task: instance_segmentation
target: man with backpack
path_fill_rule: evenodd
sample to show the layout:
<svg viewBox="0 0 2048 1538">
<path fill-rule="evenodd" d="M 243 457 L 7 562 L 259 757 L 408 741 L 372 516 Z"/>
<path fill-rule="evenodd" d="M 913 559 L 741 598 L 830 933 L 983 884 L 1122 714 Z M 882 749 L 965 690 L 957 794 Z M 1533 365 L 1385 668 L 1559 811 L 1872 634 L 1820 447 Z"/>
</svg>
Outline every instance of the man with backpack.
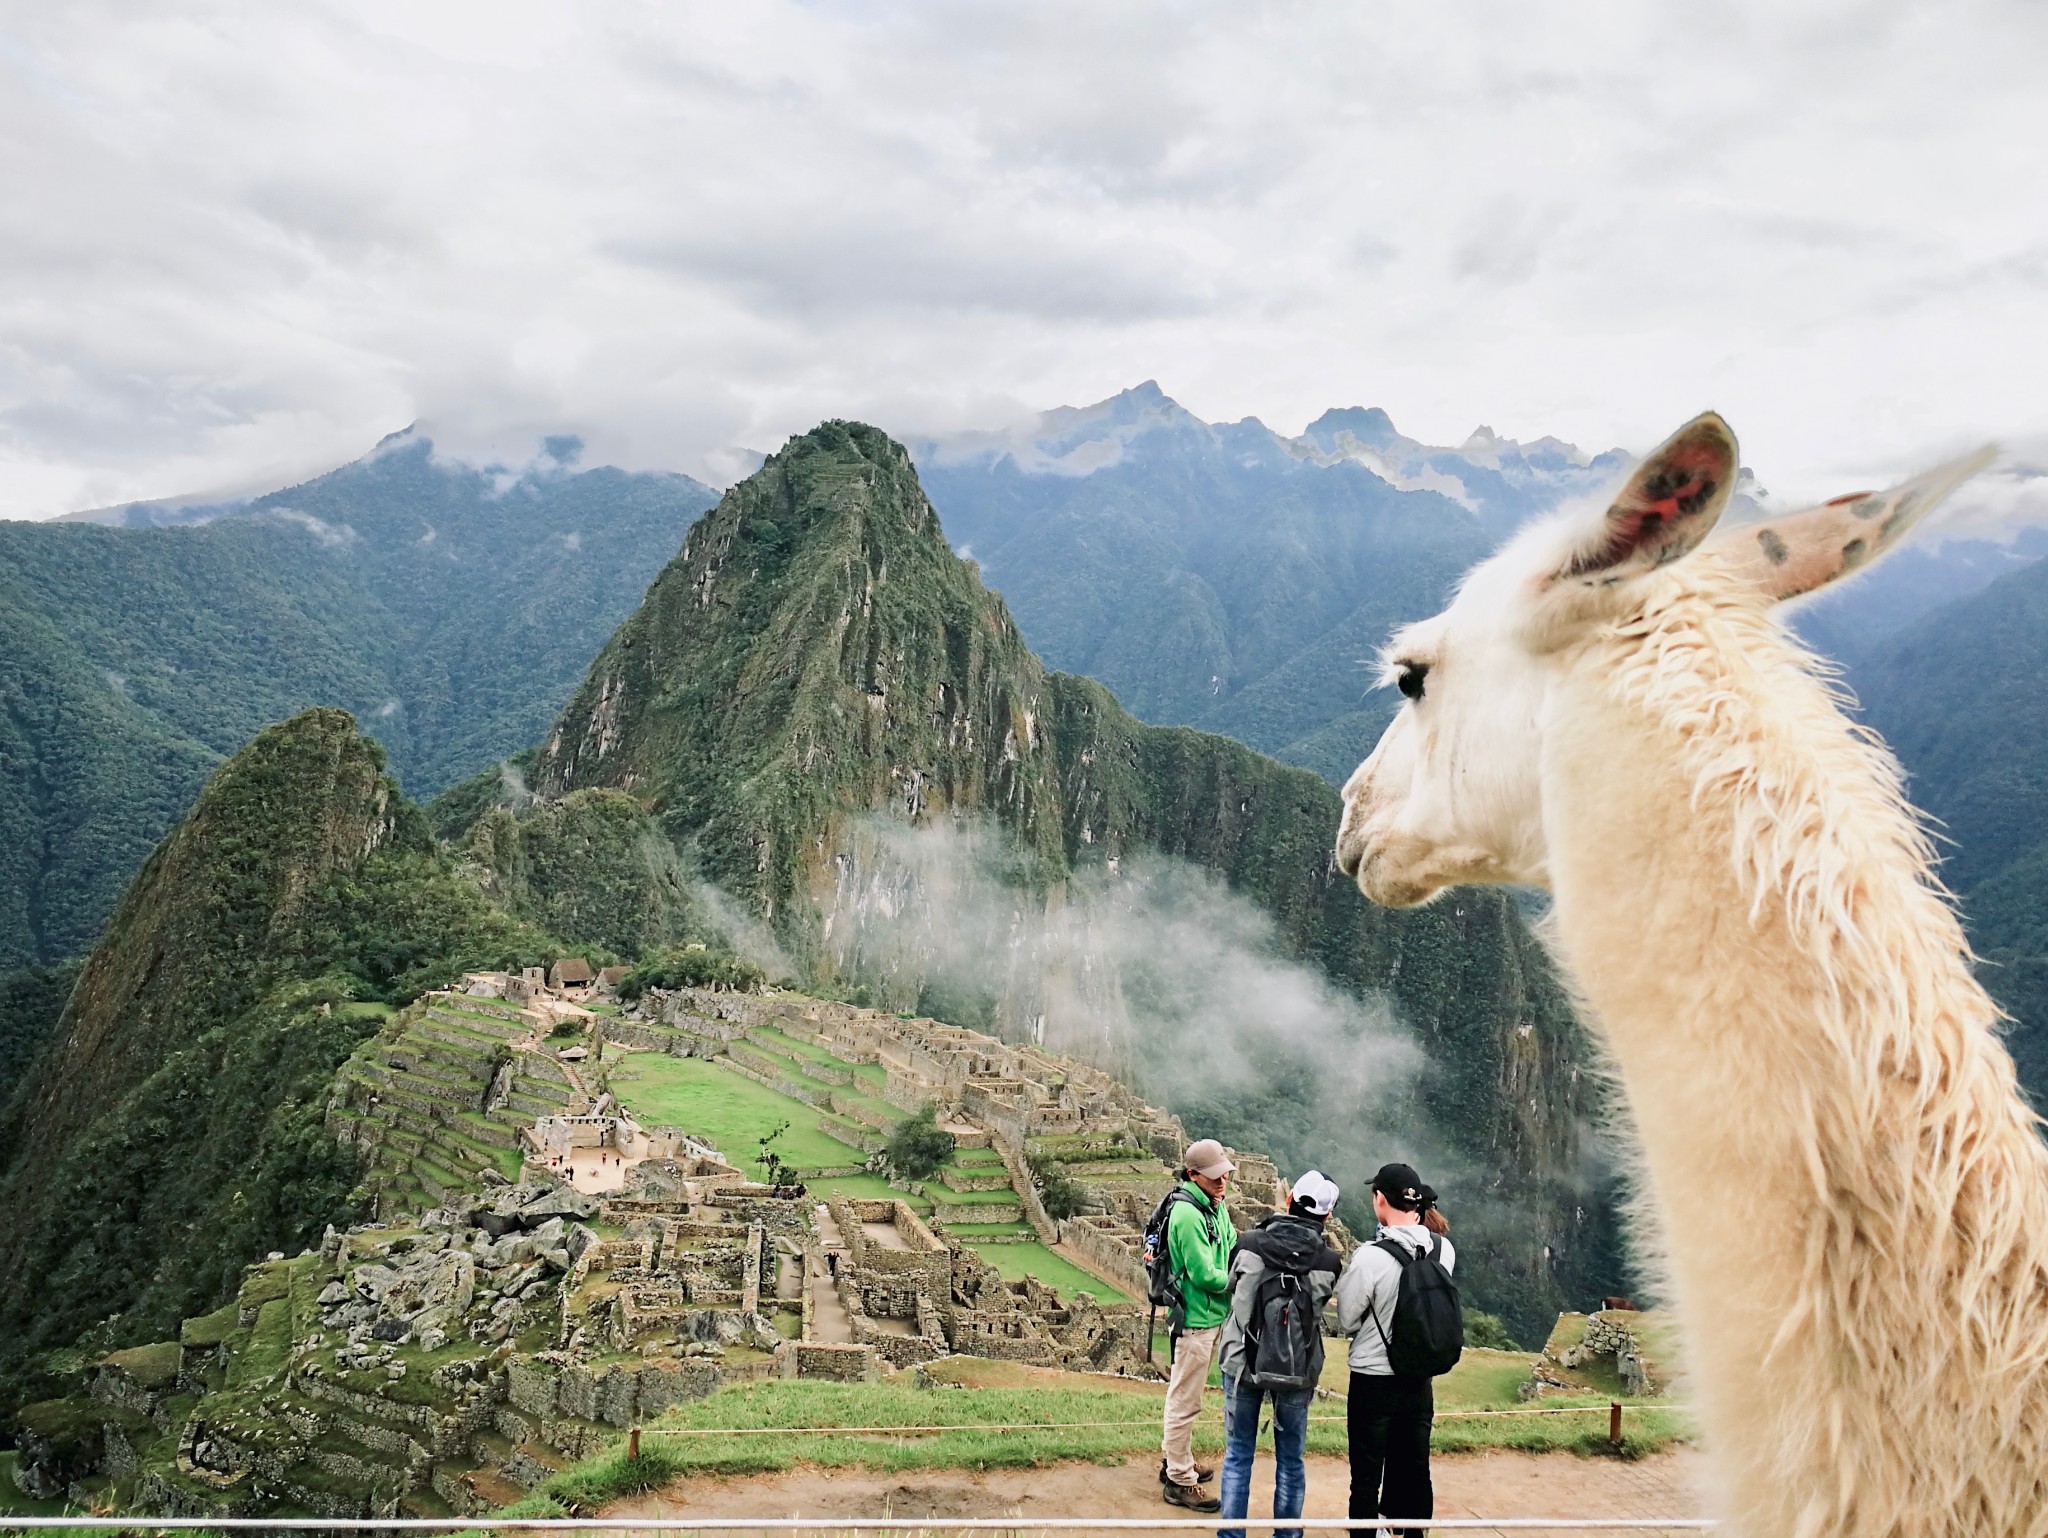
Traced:
<svg viewBox="0 0 2048 1538">
<path fill-rule="evenodd" d="M 1309 1409 L 1325 1362 L 1321 1317 L 1342 1269 L 1341 1257 L 1325 1238 L 1324 1228 L 1338 1197 L 1338 1187 L 1318 1171 L 1309 1171 L 1293 1183 L 1287 1211 L 1274 1213 L 1239 1239 L 1230 1267 L 1231 1305 L 1218 1348 L 1223 1387 L 1226 1448 L 1219 1490 L 1223 1518 L 1245 1518 L 1262 1404 L 1271 1398 L 1276 1460 L 1273 1516 L 1300 1517 L 1306 1486 L 1304 1451 Z M 1243 1529 L 1223 1529 L 1218 1538 L 1243 1538 Z"/>
<path fill-rule="evenodd" d="M 1200 1486 L 1214 1471 L 1196 1466 L 1193 1454 L 1193 1429 L 1228 1308 L 1228 1271 L 1236 1234 L 1224 1206 L 1224 1194 L 1234 1166 L 1219 1141 L 1204 1138 L 1187 1147 L 1180 1184 L 1163 1200 L 1147 1228 L 1147 1257 L 1155 1299 L 1168 1302 L 1172 1363 L 1165 1405 L 1160 1476 L 1166 1503 L 1205 1513 L 1219 1510 L 1218 1500 L 1202 1493 Z"/>
<path fill-rule="evenodd" d="M 1336 1288 L 1339 1333 L 1352 1337 L 1347 1418 L 1351 1479 L 1348 1515 L 1354 1518 L 1429 1517 L 1434 1513 L 1428 1451 L 1433 1420 L 1433 1378 L 1451 1370 L 1463 1349 L 1463 1322 L 1457 1291 L 1450 1274 L 1456 1260 L 1445 1219 L 1435 1209 L 1436 1194 L 1407 1164 L 1393 1163 L 1382 1166 L 1373 1180 L 1373 1203 L 1379 1226 L 1375 1242 L 1358 1247 Z"/>
</svg>

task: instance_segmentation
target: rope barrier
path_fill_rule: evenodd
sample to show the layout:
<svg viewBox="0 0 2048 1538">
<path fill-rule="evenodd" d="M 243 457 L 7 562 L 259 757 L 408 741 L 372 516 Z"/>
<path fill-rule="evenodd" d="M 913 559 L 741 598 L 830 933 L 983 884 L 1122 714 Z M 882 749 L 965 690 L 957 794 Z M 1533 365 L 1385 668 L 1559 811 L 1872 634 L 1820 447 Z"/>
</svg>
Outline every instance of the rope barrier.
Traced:
<svg viewBox="0 0 2048 1538">
<path fill-rule="evenodd" d="M 682 1436 L 931 1434 L 985 1431 L 1101 1429 L 1121 1427 L 1148 1428 L 1157 1425 L 1157 1414 L 1141 1418 L 1114 1420 L 1049 1423 L 972 1423 L 949 1425 L 761 1427 L 642 1428 L 643 1436 Z M 1535 1415 L 1611 1414 L 1612 1405 L 1604 1403 L 1596 1405 L 1436 1412 L 1435 1420 Z M 1307 1416 L 1308 1422 L 1343 1424 L 1348 1417 L 1338 1415 Z M 1631 1405 L 1623 1408 L 1636 1410 L 1683 1411 L 1687 1405 L 1653 1406 Z"/>
<path fill-rule="evenodd" d="M 1249 1516 L 1241 1518 L 714 1518 L 278 1518 L 66 1516 L 38 1517 L 0 1514 L 0 1531 L 131 1528 L 147 1530 L 461 1532 L 489 1530 L 544 1532 L 620 1531 L 657 1533 L 751 1531 L 829 1532 L 954 1530 L 1011 1532 L 1144 1531 L 1216 1531 L 1220 1521 L 1230 1527 L 1324 1531 L 1435 1529 L 1457 1531 L 1703 1531 L 1716 1526 L 1710 1518 L 1284 1518 Z"/>
</svg>

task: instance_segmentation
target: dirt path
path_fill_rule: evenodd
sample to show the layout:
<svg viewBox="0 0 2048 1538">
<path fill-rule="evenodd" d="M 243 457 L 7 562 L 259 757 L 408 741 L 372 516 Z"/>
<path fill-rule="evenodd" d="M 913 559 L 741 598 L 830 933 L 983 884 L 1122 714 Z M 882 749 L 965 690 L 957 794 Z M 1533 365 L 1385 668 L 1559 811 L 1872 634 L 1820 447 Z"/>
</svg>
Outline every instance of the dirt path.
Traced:
<svg viewBox="0 0 2048 1538">
<path fill-rule="evenodd" d="M 683 1480 L 652 1496 L 606 1510 L 609 1517 L 1016 1517 L 1027 1531 L 1032 1517 L 1188 1517 L 1189 1513 L 1164 1506 L 1156 1482 L 1156 1460 L 1147 1456 L 1115 1468 L 1075 1462 L 1048 1469 L 885 1474 L 856 1469 L 795 1469 L 783 1474 Z M 1499 1451 L 1439 1456 L 1433 1463 L 1438 1517 L 1697 1517 L 1706 1513 L 1695 1488 L 1704 1467 L 1696 1450 L 1680 1447 L 1632 1463 L 1560 1453 L 1534 1454 Z M 1307 1516 L 1343 1516 L 1347 1510 L 1348 1470 L 1342 1459 L 1309 1457 Z M 1255 1468 L 1250 1510 L 1271 1511 L 1272 1459 L 1264 1447 Z"/>
</svg>

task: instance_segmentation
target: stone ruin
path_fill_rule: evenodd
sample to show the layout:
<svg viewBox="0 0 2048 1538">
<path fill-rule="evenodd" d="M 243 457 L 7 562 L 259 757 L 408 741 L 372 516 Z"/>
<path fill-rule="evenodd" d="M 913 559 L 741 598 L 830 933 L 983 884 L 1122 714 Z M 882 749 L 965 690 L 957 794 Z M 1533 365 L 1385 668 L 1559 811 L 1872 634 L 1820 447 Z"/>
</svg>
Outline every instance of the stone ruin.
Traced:
<svg viewBox="0 0 2048 1538">
<path fill-rule="evenodd" d="M 116 1481 L 132 1509 L 196 1517 L 263 1514 L 282 1505 L 334 1518 L 475 1515 L 507 1503 L 628 1427 L 727 1384 L 772 1376 L 862 1380 L 956 1352 L 1080 1371 L 1151 1373 L 1146 1309 L 1005 1276 L 948 1224 L 1017 1229 L 1139 1299 L 1141 1228 L 1187 1138 L 1179 1121 L 1089 1066 L 954 1027 L 785 994 L 651 993 L 628 1012 L 586 1012 L 533 971 L 469 976 L 461 991 L 426 995 L 361 1046 L 338 1077 L 327 1120 L 339 1141 L 360 1151 L 379 1221 L 328 1235 L 316 1250 L 251 1266 L 230 1305 L 184 1324 L 177 1339 L 107 1356 L 72 1394 L 22 1411 L 16 1481 L 30 1495 L 87 1502 Z M 608 1096 L 603 1065 L 622 1049 L 712 1057 L 819 1110 L 856 1171 L 901 1116 L 930 1104 L 956 1140 L 956 1161 L 916 1191 L 932 1208 L 929 1223 L 904 1199 L 862 1200 L 757 1184 L 687 1127 L 642 1127 Z M 1240 1151 L 1230 1210 L 1243 1227 L 1285 1197 L 1271 1161 Z M 1051 1218 L 1027 1168 L 1034 1158 L 1062 1168 L 1086 1196 L 1076 1216 Z M 791 1082 L 765 1033 L 825 1051 Z M 588 1057 L 565 1062 L 550 1033 L 573 1020 Z M 577 1161 L 601 1156 L 608 1188 L 579 1191 Z M 886 1113 L 852 1086 L 856 1068 L 879 1080 Z M 599 1002 L 614 979 L 598 975 L 574 985 Z"/>
<path fill-rule="evenodd" d="M 1665 1394 L 1676 1340 L 1671 1324 L 1661 1313 L 1631 1309 L 1603 1309 L 1589 1314 L 1561 1313 L 1527 1380 L 1518 1391 L 1524 1400 L 1548 1395 L 1619 1391 L 1634 1398 Z"/>
</svg>

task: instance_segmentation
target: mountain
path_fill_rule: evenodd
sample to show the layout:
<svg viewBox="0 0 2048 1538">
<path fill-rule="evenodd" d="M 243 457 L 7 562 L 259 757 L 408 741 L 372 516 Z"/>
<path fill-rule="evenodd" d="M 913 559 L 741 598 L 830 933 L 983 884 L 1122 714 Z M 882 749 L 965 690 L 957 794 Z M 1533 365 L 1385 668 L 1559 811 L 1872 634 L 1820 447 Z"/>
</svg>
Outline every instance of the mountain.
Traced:
<svg viewBox="0 0 2048 1538">
<path fill-rule="evenodd" d="M 103 1324 L 115 1339 L 149 1338 L 231 1290 L 245 1261 L 271 1248 L 296 1250 L 351 1214 L 357 1162 L 321 1125 L 338 1064 L 390 1013 L 383 1002 L 450 979 L 463 964 L 539 963 L 552 949 L 543 936 L 499 914 L 435 847 L 424 819 L 387 773 L 385 755 L 340 710 L 314 709 L 263 731 L 213 773 L 189 813 L 145 861 L 78 976 L 56 1028 L 25 1070 L 0 1124 L 0 1373 L 19 1374 L 27 1357 Z"/>
<path fill-rule="evenodd" d="M 1393 702 L 1371 689 L 1374 656 L 1394 627 L 1438 610 L 1459 576 L 1523 522 L 1572 499 L 1609 490 L 1632 460 L 1619 449 L 1592 456 L 1552 437 L 1519 444 L 1480 426 L 1456 447 L 1431 447 L 1400 433 L 1382 408 L 1333 408 L 1291 439 L 1254 420 L 1204 423 L 1148 382 L 1093 406 L 1052 410 L 1009 432 L 965 433 L 914 445 L 921 474 L 951 536 L 1005 595 L 1027 640 L 1051 665 L 1101 679 L 1144 720 L 1217 730 L 1341 784 L 1386 724 Z M 1970 594 L 2048 552 L 2048 533 L 1971 530 L 1970 536 L 1910 545 L 1867 576 L 1802 608 L 1796 624 L 1814 645 L 1851 666 L 1936 606 Z M 2006 472 L 1995 496 L 2016 507 L 2032 496 L 2024 465 Z M 1745 469 L 1735 516 L 1757 513 L 1764 494 Z"/>
<path fill-rule="evenodd" d="M 1213 1131 L 1261 1136 L 1284 1157 L 1311 1162 L 1335 1139 L 1418 1137 L 1467 1169 L 1456 1185 L 1471 1210 L 1493 1203 L 1500 1223 L 1471 1244 L 1484 1295 L 1527 1327 L 1612 1280 L 1612 1234 L 1602 1196 L 1584 1189 L 1582 1129 L 1595 1095 L 1584 1041 L 1543 955 L 1504 896 L 1481 891 L 1411 914 L 1372 908 L 1332 868 L 1329 851 L 1340 808 L 1327 782 L 1218 735 L 1142 724 L 1096 681 L 1046 672 L 972 562 L 953 553 L 905 451 L 870 426 L 832 422 L 792 441 L 705 517 L 593 664 L 532 763 L 533 809 L 495 772 L 450 793 L 434 810 L 477 862 L 498 873 L 508 832 L 596 793 L 634 799 L 691 883 L 763 929 L 811 982 L 1135 1069 L 1160 1073 L 1204 1043 L 1172 1039 L 1192 1017 L 1132 1001 L 1148 933 L 1164 934 L 1173 916 L 1150 908 L 1120 976 L 1105 977 L 1085 947 L 1033 965 L 1048 937 L 1110 927 L 1148 861 L 1199 873 L 1175 889 L 1191 902 L 1255 907 L 1245 965 L 1259 976 L 1235 1028 L 1266 1060 L 1191 1091 Z M 1398 1083 L 1417 1042 L 1427 1060 L 1415 1108 L 1380 1106 L 1369 1126 L 1354 1102 L 1319 1115 L 1299 1086 L 1361 1076 L 1321 1054 L 1358 1058 L 1365 1078 Z M 1347 1029 L 1305 1045 L 1268 1021 L 1320 987 L 1352 999 Z M 1382 1040 L 1360 1022 L 1387 1007 L 1402 1024 Z M 576 906 L 558 884 L 550 921 Z M 1107 1014 L 1123 1019 L 1123 1039 L 1100 1033 Z"/>
<path fill-rule="evenodd" d="M 316 703 L 350 709 L 385 748 L 398 777 L 428 795 L 537 739 L 589 661 L 714 494 L 683 476 L 577 468 L 577 441 L 556 437 L 532 465 L 516 470 L 440 461 L 427 437 L 404 433 L 356 463 L 284 491 L 229 505 L 180 505 L 181 527 L 0 522 L 0 970 L 81 955 L 148 851 L 179 818 L 213 767 L 261 728 Z M 122 519 L 143 525 L 169 518 L 128 509 Z"/>
<path fill-rule="evenodd" d="M 1435 612 L 1458 577 L 1523 519 L 1612 481 L 1629 460 L 1615 451 L 1592 458 L 1552 438 L 1522 445 L 1479 429 L 1458 449 L 1432 448 L 1400 434 L 1381 409 L 1329 410 L 1297 438 L 1285 438 L 1253 419 L 1225 425 L 1202 422 L 1149 382 L 1089 408 L 1053 410 L 1011 434 L 967 434 L 915 446 L 918 468 L 955 544 L 976 558 L 1013 610 L 1026 637 L 1051 666 L 1099 678 L 1144 720 L 1216 730 L 1340 782 L 1386 722 L 1389 707 L 1369 692 L 1376 649 L 1395 625 Z"/>
</svg>

